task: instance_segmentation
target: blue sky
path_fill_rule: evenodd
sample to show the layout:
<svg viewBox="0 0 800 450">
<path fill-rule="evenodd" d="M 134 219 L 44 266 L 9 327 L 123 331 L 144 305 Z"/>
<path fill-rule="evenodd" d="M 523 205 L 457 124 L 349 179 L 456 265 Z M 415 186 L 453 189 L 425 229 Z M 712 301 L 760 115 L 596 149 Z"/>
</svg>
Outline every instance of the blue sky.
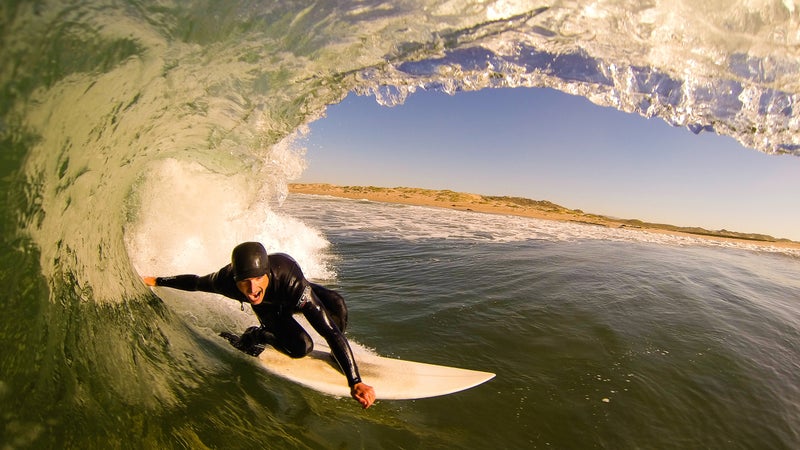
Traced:
<svg viewBox="0 0 800 450">
<path fill-rule="evenodd" d="M 342 103 L 329 107 L 327 117 L 313 123 L 306 144 L 309 167 L 298 182 L 320 182 L 345 185 L 402 186 L 442 189 L 490 195 L 505 195 L 552 201 L 566 207 L 603 215 L 688 226 L 768 234 L 800 241 L 800 157 L 770 156 L 745 148 L 733 139 L 710 133 L 695 135 L 684 128 L 671 127 L 659 118 L 648 119 L 592 104 L 588 100 L 547 89 L 496 89 L 450 95 L 425 91 L 410 96 L 403 105 L 391 108 L 378 105 L 372 97 L 348 96 Z"/>
</svg>

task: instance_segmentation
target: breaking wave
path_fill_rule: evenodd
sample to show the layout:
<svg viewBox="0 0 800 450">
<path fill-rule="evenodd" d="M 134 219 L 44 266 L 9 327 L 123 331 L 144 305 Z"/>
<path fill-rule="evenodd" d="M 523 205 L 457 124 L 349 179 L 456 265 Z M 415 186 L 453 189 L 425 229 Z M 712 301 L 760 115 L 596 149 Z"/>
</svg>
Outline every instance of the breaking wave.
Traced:
<svg viewBox="0 0 800 450">
<path fill-rule="evenodd" d="M 2 178 L 3 283 L 10 289 L 3 339 L 27 350 L 3 359 L 0 395 L 10 430 L 25 428 L 39 440 L 43 427 L 18 410 L 53 397 L 56 405 L 100 403 L 106 410 L 123 411 L 128 404 L 175 404 L 197 382 L 198 367 L 213 373 L 216 359 L 187 350 L 198 337 L 140 284 L 139 272 L 214 271 L 236 241 L 259 238 L 272 250 L 292 252 L 313 278 L 333 278 L 325 239 L 318 231 L 276 210 L 287 194 L 287 184 L 304 170 L 304 149 L 295 143 L 307 125 L 350 92 L 373 96 L 384 105 L 397 105 L 419 89 L 455 92 L 500 87 L 546 87 L 582 96 L 595 103 L 663 120 L 695 131 L 725 134 L 760 152 L 800 155 L 798 96 L 800 84 L 800 14 L 794 1 L 500 1 L 315 2 L 271 1 L 56 1 L 3 3 L 0 61 L 0 141 L 3 147 Z M 90 414 L 61 421 L 92 421 Z M 24 444 L 26 434 L 5 431 Z M 55 436 L 55 443 L 80 438 Z"/>
</svg>

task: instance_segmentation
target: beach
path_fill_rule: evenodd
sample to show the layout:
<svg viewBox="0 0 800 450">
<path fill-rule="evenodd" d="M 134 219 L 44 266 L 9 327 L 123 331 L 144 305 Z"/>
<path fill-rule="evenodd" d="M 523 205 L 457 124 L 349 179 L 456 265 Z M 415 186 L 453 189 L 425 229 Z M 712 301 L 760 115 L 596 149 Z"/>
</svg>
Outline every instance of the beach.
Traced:
<svg viewBox="0 0 800 450">
<path fill-rule="evenodd" d="M 633 228 L 648 232 L 698 237 L 711 240 L 746 243 L 754 245 L 796 249 L 800 249 L 800 243 L 770 236 L 723 230 L 708 230 L 697 227 L 680 227 L 672 225 L 650 223 L 635 219 L 618 219 L 567 208 L 545 200 L 533 200 L 525 198 L 489 196 L 445 190 L 436 190 L 406 187 L 344 186 L 321 183 L 296 183 L 288 185 L 291 193 L 321 195 L 381 202 L 451 209 L 481 213 L 519 216 L 538 219 L 580 223 L 611 228 Z"/>
</svg>

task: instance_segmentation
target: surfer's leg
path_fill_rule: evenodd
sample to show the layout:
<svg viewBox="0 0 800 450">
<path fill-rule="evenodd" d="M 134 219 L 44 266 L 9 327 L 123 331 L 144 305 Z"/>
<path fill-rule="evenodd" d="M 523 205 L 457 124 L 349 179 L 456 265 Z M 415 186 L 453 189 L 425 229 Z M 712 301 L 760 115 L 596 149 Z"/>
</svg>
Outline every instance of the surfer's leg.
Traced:
<svg viewBox="0 0 800 450">
<path fill-rule="evenodd" d="M 228 332 L 223 332 L 219 335 L 225 338 L 237 349 L 252 356 L 258 356 L 264 349 L 264 344 L 270 344 L 274 345 L 275 339 L 274 335 L 268 331 L 263 326 L 259 327 L 253 326 L 247 329 L 240 337 Z"/>
<path fill-rule="evenodd" d="M 276 337 L 263 326 L 252 326 L 245 331 L 240 338 L 241 345 L 250 346 L 272 344 Z"/>
<path fill-rule="evenodd" d="M 275 341 L 273 345 L 279 350 L 294 358 L 302 358 L 313 350 L 313 341 L 309 335 L 305 330 L 295 319 L 290 316 L 278 318 L 270 329 L 273 333 L 275 337 Z"/>
<path fill-rule="evenodd" d="M 348 318 L 348 313 L 344 298 L 337 292 L 317 284 L 311 283 L 311 286 L 314 293 L 324 305 L 329 315 L 341 332 L 344 332 L 347 326 Z"/>
</svg>

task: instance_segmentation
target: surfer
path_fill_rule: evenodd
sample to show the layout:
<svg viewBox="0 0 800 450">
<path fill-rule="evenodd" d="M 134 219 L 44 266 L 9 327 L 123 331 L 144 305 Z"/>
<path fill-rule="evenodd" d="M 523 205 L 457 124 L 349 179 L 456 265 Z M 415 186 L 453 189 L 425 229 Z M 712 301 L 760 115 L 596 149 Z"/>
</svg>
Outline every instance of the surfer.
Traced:
<svg viewBox="0 0 800 450">
<path fill-rule="evenodd" d="M 246 242 L 236 246 L 232 251 L 231 263 L 216 272 L 203 276 L 189 274 L 165 277 L 142 277 L 146 285 L 168 287 L 188 291 L 201 291 L 219 294 L 243 302 L 248 302 L 259 319 L 261 326 L 248 328 L 241 337 L 227 336 L 233 345 L 246 353 L 257 356 L 267 342 L 293 358 L 301 358 L 313 350 L 313 339 L 293 317 L 294 312 L 301 312 L 312 326 L 328 343 L 333 357 L 341 368 L 350 386 L 351 396 L 367 409 L 376 399 L 373 387 L 362 383 L 352 350 L 344 334 L 347 323 L 347 309 L 343 298 L 337 292 L 310 282 L 305 278 L 297 262 L 286 254 L 278 253 L 268 255 L 263 245 L 257 242 Z"/>
</svg>

